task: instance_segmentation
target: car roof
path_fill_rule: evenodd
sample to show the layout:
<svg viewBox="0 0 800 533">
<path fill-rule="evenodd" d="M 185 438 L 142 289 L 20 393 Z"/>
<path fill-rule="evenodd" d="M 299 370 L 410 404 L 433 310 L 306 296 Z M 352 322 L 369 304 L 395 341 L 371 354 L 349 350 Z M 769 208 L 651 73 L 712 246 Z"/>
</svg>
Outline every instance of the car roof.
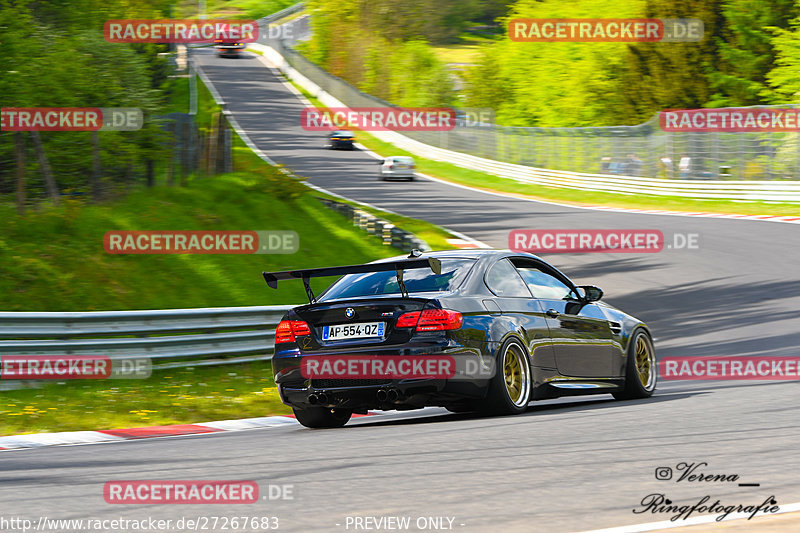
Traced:
<svg viewBox="0 0 800 533">
<path fill-rule="evenodd" d="M 422 252 L 419 258 L 433 257 L 440 258 L 469 259 L 478 259 L 489 256 L 501 257 L 508 256 L 536 257 L 535 255 L 522 252 L 517 252 L 506 249 L 457 249 L 455 250 L 442 250 L 438 251 Z M 373 262 L 378 262 L 389 261 L 407 258 L 407 254 L 379 260 Z"/>
<path fill-rule="evenodd" d="M 331 133 L 331 135 L 338 135 L 353 136 L 353 134 L 351 131 L 347 130 L 336 130 Z"/>
</svg>

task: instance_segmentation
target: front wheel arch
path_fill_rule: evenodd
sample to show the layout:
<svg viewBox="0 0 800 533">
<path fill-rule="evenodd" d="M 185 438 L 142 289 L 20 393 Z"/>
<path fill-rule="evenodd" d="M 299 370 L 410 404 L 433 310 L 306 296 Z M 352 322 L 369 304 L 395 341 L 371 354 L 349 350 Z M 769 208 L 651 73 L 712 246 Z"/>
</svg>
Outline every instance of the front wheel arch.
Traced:
<svg viewBox="0 0 800 533">
<path fill-rule="evenodd" d="M 526 410 L 528 404 L 532 399 L 532 383 L 533 377 L 531 361 L 525 343 L 516 335 L 511 334 L 505 337 L 495 357 L 494 374 L 490 380 L 485 401 L 485 410 L 497 414 L 520 414 Z"/>
<path fill-rule="evenodd" d="M 646 327 L 638 326 L 633 331 L 630 336 L 626 352 L 625 371 L 625 384 L 622 390 L 613 394 L 616 399 L 621 400 L 646 398 L 651 396 L 655 390 L 658 376 L 658 367 L 652 335 Z"/>
</svg>

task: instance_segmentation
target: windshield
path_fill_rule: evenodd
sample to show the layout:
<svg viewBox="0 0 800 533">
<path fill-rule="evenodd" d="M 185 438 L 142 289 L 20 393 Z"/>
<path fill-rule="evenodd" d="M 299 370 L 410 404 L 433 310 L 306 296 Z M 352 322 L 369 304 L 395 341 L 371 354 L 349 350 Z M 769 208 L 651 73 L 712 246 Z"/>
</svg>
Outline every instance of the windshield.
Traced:
<svg viewBox="0 0 800 533">
<path fill-rule="evenodd" d="M 404 283 L 408 293 L 433 292 L 449 292 L 458 288 L 475 263 L 474 259 L 441 259 L 442 268 L 440 276 L 426 268 L 404 270 Z M 332 285 L 319 297 L 318 301 L 390 294 L 401 294 L 395 271 L 358 274 L 351 274 L 344 276 Z"/>
</svg>

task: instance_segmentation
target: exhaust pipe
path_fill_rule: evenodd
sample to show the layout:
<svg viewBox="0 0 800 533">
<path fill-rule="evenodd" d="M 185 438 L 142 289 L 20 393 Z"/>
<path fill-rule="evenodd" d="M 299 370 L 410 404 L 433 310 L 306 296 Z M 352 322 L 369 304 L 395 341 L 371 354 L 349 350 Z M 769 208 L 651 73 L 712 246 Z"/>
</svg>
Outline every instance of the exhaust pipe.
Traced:
<svg viewBox="0 0 800 533">
<path fill-rule="evenodd" d="M 313 393 L 309 394 L 308 398 L 308 403 L 312 405 L 324 405 L 329 403 L 333 400 L 327 396 L 323 391 L 319 393 Z"/>
<path fill-rule="evenodd" d="M 381 389 L 377 391 L 376 396 L 377 400 L 382 403 L 395 403 L 403 397 L 401 393 L 398 389 L 393 388 L 389 389 Z"/>
</svg>

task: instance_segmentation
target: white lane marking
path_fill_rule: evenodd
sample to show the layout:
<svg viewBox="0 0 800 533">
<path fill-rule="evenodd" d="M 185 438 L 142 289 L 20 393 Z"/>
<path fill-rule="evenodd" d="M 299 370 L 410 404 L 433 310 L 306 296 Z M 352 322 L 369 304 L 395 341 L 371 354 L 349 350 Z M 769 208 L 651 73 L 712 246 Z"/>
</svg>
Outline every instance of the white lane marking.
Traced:
<svg viewBox="0 0 800 533">
<path fill-rule="evenodd" d="M 723 520 L 719 521 L 716 520 L 719 515 L 702 516 L 674 522 L 669 520 L 657 522 L 646 523 L 602 529 L 584 531 L 580 533 L 635 533 L 652 531 L 662 529 L 668 529 L 703 524 L 711 524 L 746 519 L 749 517 L 750 513 L 736 513 L 730 515 Z M 765 514 L 759 514 L 751 521 L 754 526 L 760 522 L 755 522 L 758 518 L 778 515 L 791 512 L 800 511 L 800 502 L 786 505 L 780 505 L 780 509 L 777 513 Z"/>
<path fill-rule="evenodd" d="M 300 426 L 299 422 L 292 416 L 277 415 L 273 416 L 225 420 L 190 424 L 194 426 L 201 426 L 219 430 L 215 432 L 165 434 L 142 438 L 113 435 L 97 431 L 84 431 L 20 435 L 0 437 L 0 453 L 49 446 L 67 446 L 112 443 L 136 440 L 137 441 L 178 437 L 199 437 L 213 435 L 218 435 L 222 432 L 281 427 Z M 440 415 L 449 413 L 443 409 L 435 407 L 428 407 L 423 409 L 411 411 L 369 411 L 369 416 L 355 417 L 350 423 L 362 420 L 375 421 L 411 416 L 415 417 Z"/>
<path fill-rule="evenodd" d="M 93 431 L 78 431 L 74 432 L 46 433 L 0 437 L 0 448 L 8 449 L 29 448 L 47 446 L 66 445 L 90 443 L 111 442 L 115 441 L 126 440 L 126 438 Z"/>
<path fill-rule="evenodd" d="M 294 418 L 283 416 L 272 416 L 268 417 L 262 417 L 233 420 L 227 420 L 195 424 L 194 425 L 204 426 L 223 431 L 235 431 L 252 429 L 266 427 L 271 427 L 292 425 L 297 423 Z"/>
</svg>

